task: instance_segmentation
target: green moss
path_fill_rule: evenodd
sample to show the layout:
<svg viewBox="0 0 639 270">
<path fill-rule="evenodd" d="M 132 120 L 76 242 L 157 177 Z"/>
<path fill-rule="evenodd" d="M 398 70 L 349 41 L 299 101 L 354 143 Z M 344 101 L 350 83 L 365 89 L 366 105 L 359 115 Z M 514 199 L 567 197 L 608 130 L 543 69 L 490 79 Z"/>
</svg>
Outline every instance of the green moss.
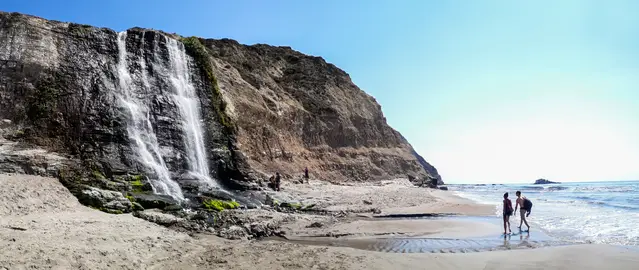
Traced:
<svg viewBox="0 0 639 270">
<path fill-rule="evenodd" d="M 125 197 L 131 202 L 133 202 L 131 203 L 135 202 L 135 198 L 132 196 L 127 194 Z"/>
<path fill-rule="evenodd" d="M 240 207 L 240 204 L 235 201 L 211 200 L 207 200 L 203 201 L 203 206 L 207 209 L 211 210 L 222 211 L 226 209 L 235 209 Z"/>
<path fill-rule="evenodd" d="M 130 175 L 129 178 L 129 183 L 131 187 L 131 190 L 136 193 L 143 192 L 144 190 L 145 183 L 143 181 L 147 180 L 145 179 L 147 178 L 143 175 Z"/>
<path fill-rule="evenodd" d="M 94 171 L 93 169 L 92 174 L 96 179 L 101 179 L 99 180 L 106 179 L 106 177 L 99 171 L 95 170 Z"/>
<path fill-rule="evenodd" d="M 218 120 L 228 132 L 233 133 L 235 129 L 235 125 L 226 113 L 226 104 L 222 97 L 221 91 L 220 90 L 210 62 L 210 56 L 206 48 L 197 37 L 189 37 L 187 38 L 182 38 L 181 40 L 185 46 L 186 52 L 194 59 L 204 75 L 205 75 L 212 87 L 211 92 L 212 93 L 211 98 L 217 114 Z"/>
<path fill-rule="evenodd" d="M 134 192 L 143 192 L 144 183 L 140 180 L 135 180 L 130 182 L 131 187 Z"/>
<path fill-rule="evenodd" d="M 139 180 L 134 180 L 136 181 L 132 181 L 131 184 L 132 187 L 141 187 L 145 185 Z"/>
</svg>

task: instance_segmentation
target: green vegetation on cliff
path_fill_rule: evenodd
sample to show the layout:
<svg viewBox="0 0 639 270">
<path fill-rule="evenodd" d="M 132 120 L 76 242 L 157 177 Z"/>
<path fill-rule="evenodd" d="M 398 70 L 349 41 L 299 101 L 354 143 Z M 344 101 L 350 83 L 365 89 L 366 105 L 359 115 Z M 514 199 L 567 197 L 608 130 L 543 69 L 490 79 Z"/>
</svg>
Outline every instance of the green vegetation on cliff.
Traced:
<svg viewBox="0 0 639 270">
<path fill-rule="evenodd" d="M 42 119 L 48 119 L 52 114 L 57 105 L 57 101 L 64 83 L 57 74 L 52 74 L 54 75 L 44 77 L 37 83 L 35 88 L 27 97 L 26 112 L 28 119 L 33 122 L 40 123 Z"/>
<path fill-rule="evenodd" d="M 194 58 L 198 66 L 206 77 L 212 88 L 212 102 L 215 107 L 219 121 L 229 133 L 233 133 L 234 129 L 234 124 L 225 111 L 226 107 L 226 102 L 224 101 L 211 65 L 210 56 L 206 48 L 197 37 L 189 37 L 187 38 L 182 38 L 181 40 L 185 46 L 186 51 L 190 56 Z"/>
</svg>

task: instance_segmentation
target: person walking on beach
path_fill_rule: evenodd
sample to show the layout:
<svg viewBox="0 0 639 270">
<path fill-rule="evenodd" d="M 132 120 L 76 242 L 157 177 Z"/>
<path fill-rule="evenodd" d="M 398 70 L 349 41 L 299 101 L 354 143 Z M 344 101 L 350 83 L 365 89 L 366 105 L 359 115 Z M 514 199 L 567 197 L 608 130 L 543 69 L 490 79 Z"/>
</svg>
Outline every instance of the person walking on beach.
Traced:
<svg viewBox="0 0 639 270">
<path fill-rule="evenodd" d="M 503 204 L 503 215 L 504 231 L 504 235 L 506 235 L 508 229 L 508 233 L 511 233 L 509 217 L 513 214 L 513 210 L 512 203 L 510 199 L 508 199 L 509 194 L 507 192 L 502 196 L 504 197 Z"/>
<path fill-rule="evenodd" d="M 526 214 L 529 210 L 525 207 L 525 201 L 528 200 L 525 196 L 522 196 L 520 191 L 516 191 L 516 195 L 518 198 L 516 201 L 516 205 L 514 211 L 516 213 L 518 206 L 520 210 L 520 224 L 518 227 L 521 231 L 522 223 L 524 223 L 528 227 L 527 231 L 531 230 L 530 229 L 530 226 L 527 221 L 526 218 Z"/>
</svg>

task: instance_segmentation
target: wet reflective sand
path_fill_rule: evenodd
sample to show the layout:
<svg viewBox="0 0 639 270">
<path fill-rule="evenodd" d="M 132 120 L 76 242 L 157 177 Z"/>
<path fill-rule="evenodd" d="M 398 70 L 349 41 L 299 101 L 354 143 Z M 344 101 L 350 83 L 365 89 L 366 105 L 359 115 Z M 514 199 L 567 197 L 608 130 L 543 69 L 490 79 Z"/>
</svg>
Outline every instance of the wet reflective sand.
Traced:
<svg viewBox="0 0 639 270">
<path fill-rule="evenodd" d="M 431 237 L 403 237 L 381 238 L 372 237 L 342 238 L 320 237 L 292 237 L 278 240 L 292 242 L 301 244 L 314 245 L 348 247 L 366 250 L 396 253 L 461 253 L 500 250 L 533 248 L 574 244 L 573 242 L 560 241 L 553 238 L 541 231 L 521 232 L 517 229 L 512 234 L 502 235 L 497 232 L 492 236 L 461 238 Z M 426 217 L 429 219 L 467 219 L 494 222 L 498 222 L 498 218 L 486 217 Z"/>
</svg>

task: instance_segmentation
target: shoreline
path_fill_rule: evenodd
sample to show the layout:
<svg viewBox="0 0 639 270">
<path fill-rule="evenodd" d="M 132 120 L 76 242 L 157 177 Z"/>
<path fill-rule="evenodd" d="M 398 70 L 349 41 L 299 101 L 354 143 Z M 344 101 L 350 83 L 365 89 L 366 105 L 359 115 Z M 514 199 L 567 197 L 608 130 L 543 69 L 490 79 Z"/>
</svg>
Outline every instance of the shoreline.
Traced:
<svg viewBox="0 0 639 270">
<path fill-rule="evenodd" d="M 284 213 L 265 209 L 228 211 L 240 219 L 249 217 L 256 219 L 279 220 L 286 237 L 321 236 L 333 240 L 379 241 L 376 239 L 415 239 L 432 246 L 454 240 L 469 247 L 455 250 L 444 248 L 426 253 L 399 253 L 413 250 L 400 250 L 383 252 L 338 245 L 313 245 L 289 241 L 263 240 L 227 240 L 211 234 L 189 234 L 177 231 L 137 218 L 130 214 L 113 215 L 104 213 L 81 205 L 56 179 L 23 175 L 0 175 L 0 244 L 4 247 L 0 254 L 0 267 L 11 269 L 33 268 L 146 269 L 422 269 L 516 269 L 562 268 L 599 269 L 604 266 L 613 269 L 634 269 L 639 260 L 639 250 L 607 245 L 577 245 L 544 247 L 511 245 L 501 251 L 484 251 L 492 249 L 473 248 L 484 239 L 498 245 L 504 241 L 498 237 L 500 230 L 499 225 L 485 220 L 492 220 L 485 206 L 477 205 L 442 191 L 412 187 L 402 180 L 390 181 L 384 184 L 363 184 L 338 186 L 324 183 L 312 183 L 308 185 L 285 184 L 282 192 L 270 194 L 286 201 L 300 201 L 304 203 L 316 203 L 318 209 L 327 210 L 325 214 Z M 458 216 L 426 219 L 376 218 L 370 208 L 379 208 L 380 214 L 403 213 L 415 213 L 419 210 L 446 213 L 456 208 Z M 484 216 L 473 217 L 483 211 Z M 540 237 L 532 234 L 531 239 Z"/>
</svg>

